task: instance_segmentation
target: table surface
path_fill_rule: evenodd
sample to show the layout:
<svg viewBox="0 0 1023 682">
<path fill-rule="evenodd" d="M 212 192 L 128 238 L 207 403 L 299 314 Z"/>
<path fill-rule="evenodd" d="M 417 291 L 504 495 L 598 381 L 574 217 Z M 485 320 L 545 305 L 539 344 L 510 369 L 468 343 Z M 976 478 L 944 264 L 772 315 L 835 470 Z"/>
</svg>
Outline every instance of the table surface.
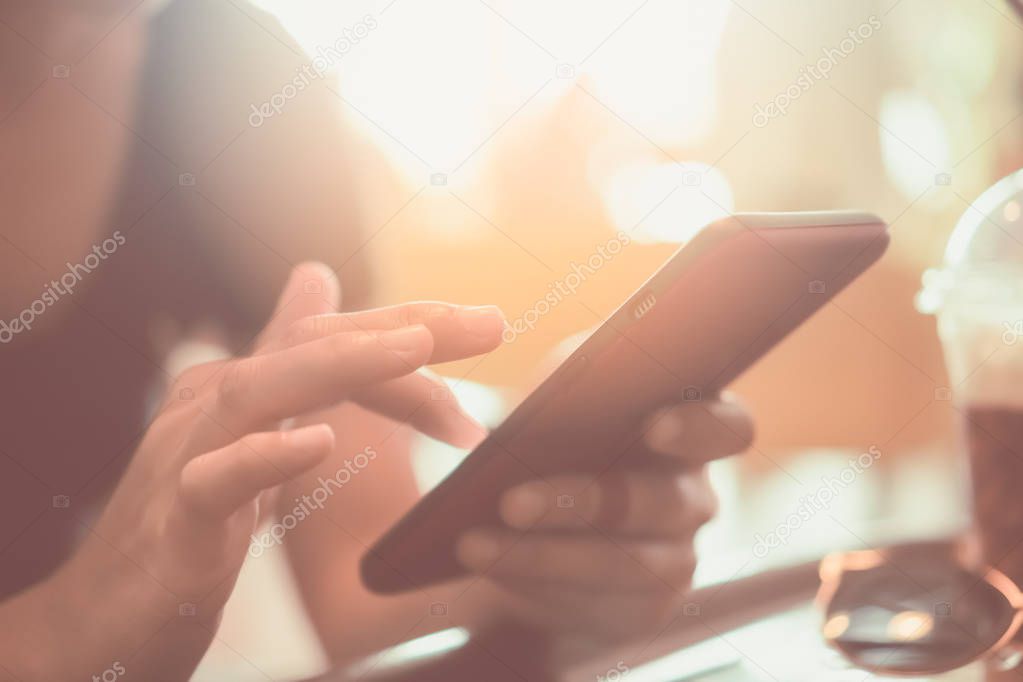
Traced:
<svg viewBox="0 0 1023 682">
<path fill-rule="evenodd" d="M 961 467 L 952 466 L 946 452 L 932 451 L 885 453 L 880 461 L 845 484 L 850 460 L 857 457 L 858 449 L 821 448 L 791 454 L 765 470 L 751 471 L 737 458 L 714 463 L 711 472 L 721 503 L 719 516 L 696 537 L 701 560 L 696 577 L 697 588 L 817 558 L 831 551 L 864 548 L 878 541 L 936 536 L 963 526 L 966 510 Z M 246 563 L 214 644 L 192 682 L 220 682 L 237 679 L 301 679 L 315 676 L 328 666 L 303 606 L 282 551 Z M 711 641 L 701 648 L 688 648 L 663 664 L 631 665 L 628 680 L 779 680 L 866 680 L 869 676 L 861 671 L 845 671 L 826 661 L 827 651 L 814 636 L 813 612 L 798 610 Z M 458 463 L 464 453 L 425 439 L 416 447 L 416 474 L 426 490 Z M 779 533 L 808 498 L 819 498 L 835 479 L 843 481 L 836 495 L 786 535 L 782 545 L 763 552 L 758 539 Z M 464 384 L 455 391 L 476 417 L 485 420 L 500 408 L 492 390 Z M 723 661 L 715 672 L 687 671 L 686 662 L 700 660 Z M 976 670 L 942 678 L 946 681 L 981 679 Z"/>
<path fill-rule="evenodd" d="M 818 615 L 812 604 L 808 603 L 733 631 L 725 632 L 704 642 L 630 671 L 626 678 L 631 682 L 865 682 L 869 680 L 934 680 L 938 682 L 978 682 L 983 680 L 983 670 L 980 664 L 937 677 L 897 678 L 877 676 L 850 666 L 835 652 L 825 645 L 818 633 Z"/>
</svg>

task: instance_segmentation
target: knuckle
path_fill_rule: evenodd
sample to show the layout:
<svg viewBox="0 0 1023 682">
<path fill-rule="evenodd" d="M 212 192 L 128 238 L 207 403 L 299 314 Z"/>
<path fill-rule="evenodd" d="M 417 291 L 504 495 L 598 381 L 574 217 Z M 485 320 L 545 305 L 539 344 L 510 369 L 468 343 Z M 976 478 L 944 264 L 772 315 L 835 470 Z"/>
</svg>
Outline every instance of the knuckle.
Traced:
<svg viewBox="0 0 1023 682">
<path fill-rule="evenodd" d="M 681 589 L 686 587 L 690 584 L 695 568 L 692 551 L 688 543 L 679 543 L 671 546 L 657 545 L 652 544 L 640 548 L 636 553 L 636 558 L 662 586 L 665 582 L 675 589 Z"/>
<path fill-rule="evenodd" d="M 286 347 L 291 347 L 333 335 L 337 332 L 356 328 L 348 316 L 329 314 L 322 314 L 306 317 L 291 323 L 281 337 L 282 345 Z"/>
<path fill-rule="evenodd" d="M 453 320 L 455 315 L 455 307 L 446 303 L 433 301 L 412 306 L 409 306 L 409 314 L 404 323 L 405 327 L 418 324 L 429 324 L 435 322 L 447 322 Z"/>
<path fill-rule="evenodd" d="M 303 319 L 290 323 L 281 336 L 281 344 L 286 347 L 297 345 L 304 342 L 316 332 L 316 327 L 315 318 L 303 318 Z"/>
<path fill-rule="evenodd" d="M 696 566 L 695 558 L 691 546 L 687 543 L 675 548 L 669 555 L 666 568 L 666 576 L 670 584 L 677 589 L 687 589 L 691 584 Z"/>
<path fill-rule="evenodd" d="M 667 508 L 677 511 L 685 510 L 693 503 L 689 477 L 682 475 L 674 478 L 668 486 L 665 495 L 664 503 Z"/>
<path fill-rule="evenodd" d="M 225 364 L 230 361 L 226 359 L 218 359 L 195 364 L 189 367 L 182 372 L 179 378 L 194 381 L 198 378 L 204 378 L 217 371 Z"/>
<path fill-rule="evenodd" d="M 665 533 L 674 536 L 683 536 L 692 532 L 694 525 L 703 523 L 698 518 L 702 515 L 698 512 L 694 512 L 694 501 L 685 482 L 679 480 L 669 487 L 662 502 L 657 506 L 661 507 L 656 511 L 656 518 L 661 520 L 660 526 Z"/>
<path fill-rule="evenodd" d="M 427 308 L 422 311 L 424 320 L 431 319 L 437 319 L 439 318 L 450 321 L 455 319 L 458 307 L 449 303 L 439 302 L 433 302 Z"/>
<path fill-rule="evenodd" d="M 360 325 L 356 315 L 350 314 L 335 313 L 335 314 L 320 315 L 313 318 L 319 326 L 318 330 L 325 336 L 348 332 L 356 332 L 363 331 L 365 325 Z"/>
<path fill-rule="evenodd" d="M 636 561 L 649 571 L 657 575 L 663 575 L 668 568 L 668 558 L 663 549 L 655 545 L 649 544 L 639 546 L 634 552 L 633 555 Z"/>
<path fill-rule="evenodd" d="M 242 360 L 232 362 L 224 368 L 222 377 L 218 383 L 216 392 L 218 405 L 225 410 L 236 410 L 243 406 L 253 384 L 254 365 L 251 361 Z"/>
<path fill-rule="evenodd" d="M 178 496 L 187 504 L 192 507 L 201 506 L 198 497 L 200 488 L 199 484 L 208 466 L 208 455 L 201 455 L 191 460 L 187 465 L 182 468 L 178 476 Z"/>
<path fill-rule="evenodd" d="M 252 456 L 256 456 L 280 444 L 283 438 L 283 434 L 271 432 L 269 433 L 258 432 L 246 434 L 238 442 L 238 448 L 243 458 Z"/>
<path fill-rule="evenodd" d="M 752 417 L 748 417 L 743 421 L 744 427 L 743 431 L 744 441 L 744 449 L 748 448 L 753 445 L 756 439 L 757 431 L 756 424 Z"/>
<path fill-rule="evenodd" d="M 374 337 L 371 333 L 358 331 L 353 333 L 335 335 L 327 337 L 327 352 L 335 361 L 344 360 L 352 353 L 361 348 L 368 345 L 373 341 Z"/>
<path fill-rule="evenodd" d="M 269 457 L 275 447 L 282 442 L 283 435 L 279 433 L 256 433 L 248 434 L 237 441 L 233 455 L 237 470 L 246 480 L 263 472 L 267 467 L 271 466 Z"/>
<path fill-rule="evenodd" d="M 678 591 L 665 589 L 654 594 L 655 598 L 648 602 L 642 622 L 638 624 L 637 629 L 647 632 L 659 632 L 676 618 L 681 600 L 678 596 Z"/>
<path fill-rule="evenodd" d="M 657 585 L 648 592 L 637 595 L 633 598 L 627 625 L 626 633 L 648 633 L 659 632 L 673 621 L 677 615 L 680 599 L 678 591 L 662 582 L 658 581 Z"/>
<path fill-rule="evenodd" d="M 679 482 L 679 487 L 685 500 L 686 516 L 691 520 L 691 524 L 697 528 L 709 522 L 716 516 L 718 509 L 718 502 L 717 497 L 705 475 L 693 473 L 683 477 Z"/>
<path fill-rule="evenodd" d="M 224 360 L 216 360 L 192 365 L 179 373 L 170 384 L 169 398 L 185 398 L 194 394 L 210 377 L 215 375 L 228 361 Z"/>
<path fill-rule="evenodd" d="M 716 493 L 710 485 L 705 483 L 704 486 L 704 503 L 701 507 L 704 515 L 700 517 L 702 520 L 701 525 L 711 521 L 717 516 L 720 508 L 720 502 Z"/>
<path fill-rule="evenodd" d="M 687 421 L 684 414 L 685 406 L 672 406 L 661 409 L 647 418 L 643 425 L 643 440 L 647 447 L 658 453 L 671 455 L 684 448 L 685 439 L 678 439 L 677 435 Z"/>
<path fill-rule="evenodd" d="M 755 425 L 752 419 L 748 417 L 745 417 L 736 421 L 734 428 L 734 438 L 737 442 L 736 447 L 736 452 L 740 452 L 749 448 L 755 442 L 756 430 Z"/>
<path fill-rule="evenodd" d="M 721 403 L 726 415 L 722 421 L 730 426 L 733 438 L 737 443 L 736 447 L 738 451 L 744 450 L 753 444 L 756 434 L 756 425 L 750 413 L 737 400 L 726 400 Z"/>
<path fill-rule="evenodd" d="M 311 326 L 316 338 L 333 335 L 344 332 L 360 331 L 362 328 L 357 321 L 357 317 L 351 314 L 331 313 L 318 315 L 308 318 L 308 322 Z"/>
<path fill-rule="evenodd" d="M 396 328 L 410 326 L 413 314 L 411 305 L 399 305 L 393 309 L 393 322 Z"/>
</svg>

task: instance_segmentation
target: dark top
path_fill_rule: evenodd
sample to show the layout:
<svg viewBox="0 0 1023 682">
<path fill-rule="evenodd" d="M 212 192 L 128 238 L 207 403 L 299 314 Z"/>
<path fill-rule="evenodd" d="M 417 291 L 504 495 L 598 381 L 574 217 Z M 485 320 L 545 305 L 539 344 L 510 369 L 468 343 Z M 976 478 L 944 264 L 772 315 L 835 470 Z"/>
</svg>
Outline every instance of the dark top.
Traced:
<svg viewBox="0 0 1023 682">
<path fill-rule="evenodd" d="M 274 19 L 242 4 L 181 0 L 171 3 L 155 18 L 142 76 L 137 117 L 126 123 L 139 137 L 126 161 L 123 180 L 109 220 L 109 235 L 120 230 L 126 242 L 60 304 L 62 327 L 49 332 L 34 328 L 0 349 L 0 374 L 5 382 L 0 455 L 0 598 L 44 577 L 67 557 L 121 474 L 144 428 L 153 387 L 166 377 L 152 341 L 155 326 L 171 321 L 187 327 L 211 320 L 231 331 L 235 350 L 242 350 L 272 310 L 272 298 L 245 295 L 248 284 L 259 281 L 261 290 L 277 290 L 293 264 L 309 258 L 324 260 L 341 272 L 347 308 L 360 307 L 369 283 L 358 234 L 351 169 L 342 161 L 347 140 L 338 117 L 339 99 L 325 90 L 325 80 L 289 104 L 289 109 L 257 129 L 248 125 L 249 109 L 279 91 L 309 59 L 297 50 Z M 56 496 L 70 496 L 70 507 Z"/>
</svg>

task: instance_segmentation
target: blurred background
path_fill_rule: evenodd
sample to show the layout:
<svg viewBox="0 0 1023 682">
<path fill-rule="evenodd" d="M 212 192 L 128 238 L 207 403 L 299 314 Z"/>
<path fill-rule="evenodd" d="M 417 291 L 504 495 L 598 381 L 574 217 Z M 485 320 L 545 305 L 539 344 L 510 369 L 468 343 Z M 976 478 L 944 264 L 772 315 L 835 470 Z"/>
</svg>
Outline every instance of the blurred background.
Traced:
<svg viewBox="0 0 1023 682">
<path fill-rule="evenodd" d="M 289 261 L 289 224 L 298 218 L 316 227 L 326 248 L 345 252 L 332 265 L 371 281 L 374 305 L 429 298 L 498 306 L 529 329 L 486 358 L 438 368 L 481 416 L 493 422 L 543 375 L 568 339 L 597 325 L 702 225 L 732 212 L 858 209 L 877 213 L 892 224 L 893 245 L 885 259 L 732 387 L 758 418 L 759 437 L 751 453 L 714 469 L 723 515 L 704 533 L 700 581 L 709 582 L 883 535 L 940 533 L 964 524 L 965 487 L 948 384 L 933 319 L 915 311 L 923 271 L 940 263 L 946 240 L 957 220 L 984 189 L 1023 164 L 1023 25 L 1000 0 L 633 0 L 613 3 L 537 0 L 253 0 L 119 3 L 107 0 L 89 9 L 62 10 L 61 31 L 43 31 L 59 2 L 0 8 L 0 73 L 8 87 L 0 102 L 0 154 L 28 160 L 0 183 L 0 199 L 15 198 L 28 177 L 44 177 L 55 186 L 55 202 L 12 217 L 9 237 L 26 247 L 48 241 L 67 220 L 104 222 L 109 206 L 95 198 L 115 180 L 141 135 L 151 158 L 144 173 L 131 174 L 138 215 L 176 178 L 173 199 L 190 206 L 197 186 L 206 202 L 193 215 L 231 229 L 209 235 L 278 273 Z M 131 66 L 147 49 L 153 26 L 174 24 L 185 8 L 205 19 L 176 52 L 201 75 L 188 83 L 147 81 L 152 72 Z M 201 96 L 217 117 L 162 140 L 137 131 L 137 91 L 148 87 L 180 93 L 149 117 L 182 117 L 190 96 Z M 758 543 L 837 477 L 844 482 L 823 509 L 810 514 L 779 550 L 761 554 Z M 459 457 L 424 442 L 420 473 L 424 486 L 440 477 Z M 265 600 L 266 576 L 244 580 L 232 603 L 245 615 Z M 580 277 L 578 268 L 622 232 L 631 244 Z M 89 240 L 65 240 L 52 263 L 74 260 Z M 547 295 L 572 272 L 579 286 L 552 304 Z M 840 478 L 863 453 L 874 453 L 870 465 L 847 481 Z M 226 62 L 249 77 L 226 82 L 216 76 Z M 253 627 L 251 617 L 229 615 L 225 629 Z M 344 245 L 336 233 L 353 225 L 362 238 Z M 253 661 L 259 650 L 224 636 Z M 43 119 L 48 132 L 24 132 Z"/>
<path fill-rule="evenodd" d="M 939 263 L 946 237 L 971 200 L 1021 161 L 1019 23 L 999 3 L 905 0 L 898 2 L 728 2 L 545 3 L 463 0 L 422 7 L 413 3 L 261 2 L 312 58 L 339 37 L 338 27 L 356 27 L 371 15 L 375 26 L 335 65 L 328 86 L 340 93 L 337 123 L 367 148 L 358 166 L 358 202 L 378 273 L 376 296 L 384 302 L 431 298 L 498 303 L 512 320 L 520 317 L 621 229 L 637 241 L 580 284 L 577 293 L 540 314 L 533 329 L 484 361 L 444 367 L 445 374 L 487 384 L 523 389 L 558 342 L 598 323 L 703 223 L 732 212 L 859 208 L 877 213 L 893 224 L 894 247 L 883 263 L 734 387 L 761 417 L 759 446 L 766 454 L 822 444 L 864 447 L 898 438 L 899 449 L 936 446 L 948 438 L 947 416 L 934 401 L 934 389 L 946 385 L 932 320 L 913 312 L 922 270 Z M 763 123 L 755 114 L 807 76 L 807 67 L 830 53 L 833 69 L 793 98 L 786 112 Z M 847 56 L 835 57 L 859 29 L 861 37 Z"/>
<path fill-rule="evenodd" d="M 628 3 L 453 1 L 439 5 L 261 1 L 259 5 L 279 19 L 312 59 L 337 40 L 337 26 L 356 26 L 371 16 L 376 25 L 336 64 L 330 86 L 339 96 L 338 122 L 367 148 L 359 170 L 359 201 L 378 272 L 378 296 L 386 303 L 428 297 L 501 305 L 510 319 L 531 319 L 530 330 L 485 359 L 441 368 L 459 382 L 501 387 L 513 400 L 531 385 L 563 339 L 595 326 L 702 224 L 731 212 L 862 208 L 892 223 L 893 246 L 883 262 L 733 386 L 758 417 L 759 436 L 753 453 L 718 469 L 725 524 L 748 538 L 769 530 L 852 457 L 877 447 L 884 455 L 834 503 L 851 527 L 845 533 L 827 518 L 813 519 L 791 541 L 813 553 L 830 543 L 855 543 L 854 523 L 882 524 L 896 518 L 900 533 L 926 532 L 962 522 L 964 493 L 948 387 L 933 319 L 915 312 L 914 301 L 924 269 L 939 264 L 949 231 L 981 191 L 1022 163 L 1020 24 L 1007 6 L 992 2 L 902 0 L 889 2 L 657 1 Z M 584 279 L 575 293 L 550 306 L 537 302 L 621 230 L 635 241 Z M 704 570 L 719 577 L 735 567 L 708 567 L 730 547 L 718 544 Z"/>
<path fill-rule="evenodd" d="M 530 320 L 529 330 L 486 359 L 441 368 L 487 419 L 502 413 L 475 384 L 498 388 L 512 404 L 535 382 L 565 339 L 595 326 L 701 226 L 732 211 L 784 211 L 858 208 L 878 213 L 892 224 L 893 245 L 885 260 L 732 387 L 758 418 L 759 440 L 747 457 L 714 465 L 723 514 L 702 536 L 700 583 L 888 538 L 940 534 L 966 523 L 966 479 L 934 319 L 915 310 L 923 270 L 940 264 L 946 240 L 959 217 L 985 188 L 1023 163 L 1021 24 L 1005 5 L 992 1 L 800 2 L 705 0 L 615 3 L 452 0 L 441 4 L 283 2 L 261 1 L 260 6 L 279 19 L 311 58 L 336 41 L 336 26 L 355 26 L 371 15 L 377 25 L 336 65 L 330 86 L 338 96 L 338 120 L 366 149 L 359 165 L 360 201 L 382 302 L 432 298 L 499 304 L 511 320 Z M 546 306 L 544 296 L 622 230 L 635 241 L 584 279 L 573 294 Z M 420 468 L 425 488 L 443 475 L 439 447 L 425 444 Z M 801 511 L 804 517 L 779 549 L 763 550 L 767 537 Z M 870 451 L 876 464 L 852 477 L 849 462 Z"/>
</svg>

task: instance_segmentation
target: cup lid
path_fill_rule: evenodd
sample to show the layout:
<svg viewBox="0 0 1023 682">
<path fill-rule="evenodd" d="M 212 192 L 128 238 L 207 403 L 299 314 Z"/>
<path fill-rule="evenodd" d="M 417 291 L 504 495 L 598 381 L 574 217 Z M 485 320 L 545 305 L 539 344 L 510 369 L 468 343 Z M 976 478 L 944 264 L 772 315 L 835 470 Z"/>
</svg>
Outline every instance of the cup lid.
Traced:
<svg viewBox="0 0 1023 682">
<path fill-rule="evenodd" d="M 924 272 L 923 287 L 916 299 L 918 311 L 932 314 L 951 306 L 1023 306 L 1023 170 L 1019 170 L 1001 180 L 985 192 L 966 209 L 949 239 L 942 266 Z"/>
</svg>

